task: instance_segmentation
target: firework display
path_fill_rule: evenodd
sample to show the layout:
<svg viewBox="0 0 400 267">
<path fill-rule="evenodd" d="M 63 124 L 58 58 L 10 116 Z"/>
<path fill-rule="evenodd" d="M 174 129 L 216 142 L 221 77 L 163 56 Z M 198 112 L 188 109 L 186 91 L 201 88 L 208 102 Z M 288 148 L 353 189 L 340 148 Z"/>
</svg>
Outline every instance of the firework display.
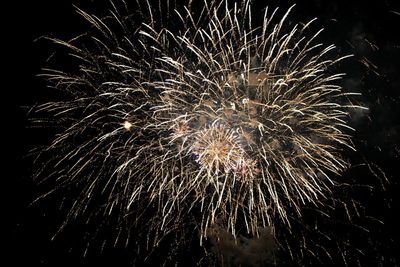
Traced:
<svg viewBox="0 0 400 267">
<path fill-rule="evenodd" d="M 139 0 L 134 13 L 123 0 L 112 3 L 110 13 L 102 18 L 77 10 L 91 26 L 88 32 L 69 41 L 50 39 L 68 51 L 72 70 L 49 68 L 41 74 L 50 85 L 64 94 L 66 99 L 40 104 L 36 109 L 38 116 L 50 118 L 57 133 L 50 145 L 40 152 L 47 162 L 37 175 L 42 181 L 56 184 L 50 194 L 66 188 L 76 194 L 62 227 L 76 218 L 103 218 L 118 225 L 115 243 L 124 235 L 129 243 L 130 230 L 145 243 L 148 251 L 173 234 L 179 241 L 190 224 L 201 245 L 208 242 L 221 245 L 220 237 L 227 235 L 235 241 L 242 232 L 253 237 L 264 236 L 270 245 L 275 240 L 277 246 L 289 248 L 289 244 L 276 236 L 275 227 L 290 229 L 303 217 L 303 207 L 334 209 L 332 194 L 340 183 L 340 175 L 351 166 L 342 151 L 355 150 L 351 138 L 352 128 L 347 121 L 352 109 L 365 109 L 350 99 L 356 94 L 343 89 L 340 82 L 344 74 L 338 71 L 337 64 L 350 56 L 338 53 L 333 45 L 322 44 L 317 40 L 321 31 L 315 30 L 314 19 L 304 24 L 287 22 L 292 11 L 264 8 L 259 19 L 254 19 L 251 1 L 245 0 L 237 3 L 228 1 L 191 1 L 181 6 L 168 2 L 155 4 Z M 308 250 L 303 241 L 298 251 Z"/>
</svg>

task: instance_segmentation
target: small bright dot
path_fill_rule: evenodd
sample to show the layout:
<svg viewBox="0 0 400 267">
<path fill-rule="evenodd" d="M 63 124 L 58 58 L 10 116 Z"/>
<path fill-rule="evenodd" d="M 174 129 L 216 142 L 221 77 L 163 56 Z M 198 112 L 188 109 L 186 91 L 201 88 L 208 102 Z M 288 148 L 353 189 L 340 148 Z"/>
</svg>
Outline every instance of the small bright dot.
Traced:
<svg viewBox="0 0 400 267">
<path fill-rule="evenodd" d="M 125 121 L 123 125 L 125 129 L 129 131 L 132 127 L 133 126 L 132 123 L 128 122 L 130 121 Z"/>
</svg>

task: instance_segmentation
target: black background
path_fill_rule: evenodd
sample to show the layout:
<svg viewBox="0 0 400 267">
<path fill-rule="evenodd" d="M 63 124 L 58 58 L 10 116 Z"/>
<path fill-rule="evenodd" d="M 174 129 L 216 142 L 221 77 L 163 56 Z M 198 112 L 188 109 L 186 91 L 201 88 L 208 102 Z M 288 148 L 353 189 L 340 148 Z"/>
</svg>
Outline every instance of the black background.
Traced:
<svg viewBox="0 0 400 267">
<path fill-rule="evenodd" d="M 58 37 L 62 39 L 68 39 L 82 32 L 87 28 L 86 24 L 75 11 L 73 4 L 85 10 L 101 15 L 106 13 L 107 1 L 89 0 L 43 0 L 41 1 L 19 1 L 3 8 L 3 62 L 2 81 L 3 121 L 2 125 L 4 165 L 2 179 L 4 194 L 2 219 L 7 221 L 6 236 L 11 236 L 3 243 L 7 248 L 5 252 L 11 261 L 1 266 L 15 266 L 22 264 L 33 266 L 82 266 L 103 265 L 122 266 L 129 265 L 129 251 L 120 248 L 108 249 L 102 253 L 90 252 L 86 257 L 82 256 L 85 246 L 80 232 L 75 233 L 72 229 L 60 239 L 50 240 L 62 218 L 63 214 L 54 203 L 49 203 L 45 206 L 29 206 L 35 196 L 33 183 L 30 177 L 32 170 L 32 158 L 25 158 L 31 148 L 47 142 L 50 137 L 46 130 L 30 128 L 28 107 L 51 98 L 44 82 L 35 76 L 45 64 L 54 47 L 38 38 L 42 36 Z M 400 8 L 397 0 L 385 1 L 377 0 L 363 1 L 339 0 L 333 1 L 314 0 L 310 1 L 298 1 L 292 16 L 293 21 L 306 21 L 318 16 L 318 25 L 326 29 L 321 38 L 326 44 L 335 43 L 341 52 L 355 54 L 352 63 L 342 66 L 348 75 L 345 83 L 351 90 L 363 93 L 362 100 L 371 110 L 362 118 L 352 121 L 358 130 L 354 140 L 362 156 L 380 166 L 390 181 L 390 185 L 376 197 L 379 201 L 367 205 L 371 213 L 382 219 L 385 223 L 379 240 L 378 254 L 384 255 L 381 262 L 383 266 L 393 266 L 400 248 L 399 230 L 400 222 L 396 217 L 400 210 L 399 190 L 400 152 L 399 138 L 400 122 Z M 274 7 L 280 6 L 284 11 L 296 1 L 256 1 L 256 6 L 263 7 L 267 5 Z M 366 58 L 377 67 L 367 67 L 360 62 Z M 379 49 L 372 49 L 368 42 L 375 44 Z"/>
</svg>

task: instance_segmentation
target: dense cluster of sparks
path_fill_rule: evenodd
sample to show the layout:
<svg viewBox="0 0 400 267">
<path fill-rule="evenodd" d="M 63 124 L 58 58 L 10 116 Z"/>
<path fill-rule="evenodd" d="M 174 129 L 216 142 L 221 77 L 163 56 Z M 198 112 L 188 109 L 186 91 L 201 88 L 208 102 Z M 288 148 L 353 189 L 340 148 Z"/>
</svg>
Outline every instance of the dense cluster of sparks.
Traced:
<svg viewBox="0 0 400 267">
<path fill-rule="evenodd" d="M 319 33 L 309 35 L 311 23 L 291 25 L 286 22 L 290 10 L 277 20 L 277 10 L 265 10 L 261 25 L 253 25 L 250 1 L 231 5 L 226 1 L 201 1 L 202 10 L 194 12 L 188 4 L 180 12 L 167 6 L 165 12 L 171 21 L 160 23 L 149 3 L 143 2 L 140 8 L 140 21 L 135 17 L 122 15 L 120 8 L 115 7 L 104 20 L 78 10 L 93 27 L 92 32 L 71 41 L 53 40 L 69 49 L 74 60 L 78 60 L 79 70 L 71 73 L 50 69 L 44 74 L 54 87 L 69 94 L 69 100 L 43 104 L 38 109 L 52 115 L 62 129 L 47 150 L 54 154 L 48 165 L 57 169 L 52 175 L 64 186 L 79 187 L 81 193 L 70 210 L 74 217 L 84 213 L 93 195 L 103 195 L 107 201 L 99 207 L 105 214 L 118 213 L 125 221 L 129 214 L 139 221 L 143 208 L 154 207 L 150 225 L 165 234 L 176 228 L 181 216 L 197 211 L 199 236 L 206 239 L 216 221 L 235 236 L 240 219 L 248 232 L 254 235 L 278 222 L 290 226 L 288 211 L 301 217 L 301 206 L 306 203 L 317 203 L 329 195 L 330 187 L 336 182 L 331 178 L 346 169 L 348 165 L 341 155 L 341 149 L 352 148 L 350 137 L 346 132 L 347 109 L 355 106 L 348 102 L 347 95 L 337 83 L 344 74 L 334 73 L 332 66 L 344 58 L 333 56 L 334 46 L 324 46 L 314 41 Z"/>
</svg>

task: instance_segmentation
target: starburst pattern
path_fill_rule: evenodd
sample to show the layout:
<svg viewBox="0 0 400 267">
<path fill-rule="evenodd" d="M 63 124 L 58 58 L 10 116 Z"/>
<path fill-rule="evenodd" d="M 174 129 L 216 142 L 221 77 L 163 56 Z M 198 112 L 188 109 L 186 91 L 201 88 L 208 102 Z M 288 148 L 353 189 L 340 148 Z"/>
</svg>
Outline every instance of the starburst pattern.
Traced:
<svg viewBox="0 0 400 267">
<path fill-rule="evenodd" d="M 155 231 L 154 243 L 175 229 L 187 214 L 193 214 L 202 238 L 207 237 L 211 227 L 218 221 L 235 236 L 238 226 L 238 220 L 243 221 L 247 231 L 255 235 L 278 222 L 290 226 L 287 210 L 301 216 L 301 206 L 308 203 L 317 204 L 329 195 L 335 180 L 349 165 L 340 153 L 344 149 L 353 149 L 346 120 L 348 108 L 362 108 L 348 102 L 349 93 L 345 93 L 338 82 L 344 74 L 334 72 L 333 66 L 348 56 L 335 57 L 333 45 L 324 46 L 315 41 L 319 33 L 308 35 L 312 22 L 290 26 L 286 21 L 290 10 L 277 20 L 278 12 L 265 9 L 262 25 L 253 25 L 250 1 L 232 5 L 225 1 L 205 4 L 199 16 L 194 16 L 189 4 L 181 11 L 167 13 L 167 17 L 176 19 L 174 27 L 156 21 L 149 3 L 145 1 L 139 12 L 142 18 L 139 24 L 130 16 L 122 16 L 115 6 L 110 16 L 102 19 L 79 10 L 80 14 L 93 25 L 93 33 L 70 41 L 53 40 L 67 48 L 79 64 L 79 70 L 74 73 L 67 73 L 61 70 L 47 70 L 45 76 L 54 87 L 69 94 L 69 101 L 52 102 L 41 105 L 39 111 L 49 114 L 60 123 L 60 132 L 46 150 L 55 155 L 47 164 L 57 169 L 51 176 L 64 186 L 79 188 L 81 192 L 71 208 L 70 218 L 84 214 L 94 194 L 105 198 L 105 204 L 98 207 L 105 214 L 117 213 L 124 222 L 132 218 L 136 225 L 145 220 L 149 232 Z M 143 208 L 151 219 L 143 218 Z"/>
</svg>

